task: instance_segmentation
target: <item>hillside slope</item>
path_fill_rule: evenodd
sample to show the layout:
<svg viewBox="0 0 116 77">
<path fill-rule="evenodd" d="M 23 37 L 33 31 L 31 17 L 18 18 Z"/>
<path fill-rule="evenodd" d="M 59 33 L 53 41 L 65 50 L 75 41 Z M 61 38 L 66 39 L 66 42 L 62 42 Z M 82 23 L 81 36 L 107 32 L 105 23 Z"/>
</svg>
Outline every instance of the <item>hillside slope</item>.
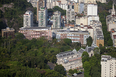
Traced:
<svg viewBox="0 0 116 77">
<path fill-rule="evenodd" d="M 28 10 L 34 11 L 34 9 L 30 3 L 29 3 L 25 0 L 0 0 L 0 30 L 6 27 L 6 26 L 11 27 L 13 27 L 16 31 L 17 32 L 19 28 L 23 26 L 23 14 Z"/>
</svg>

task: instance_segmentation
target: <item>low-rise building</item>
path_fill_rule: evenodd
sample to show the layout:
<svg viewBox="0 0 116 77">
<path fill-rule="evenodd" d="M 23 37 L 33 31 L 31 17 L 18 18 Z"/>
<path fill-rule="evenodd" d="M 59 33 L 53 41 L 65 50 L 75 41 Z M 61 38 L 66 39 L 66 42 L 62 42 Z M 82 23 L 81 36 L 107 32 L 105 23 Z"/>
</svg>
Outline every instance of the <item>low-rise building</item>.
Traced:
<svg viewBox="0 0 116 77">
<path fill-rule="evenodd" d="M 101 77 L 116 77 L 116 58 L 113 58 L 109 55 L 102 55 L 101 58 Z"/>
<path fill-rule="evenodd" d="M 88 45 L 85 49 L 81 48 L 79 51 L 75 51 L 77 50 L 75 49 L 71 51 L 61 52 L 60 53 L 56 55 L 57 60 L 57 64 L 62 64 L 62 67 L 63 65 L 66 71 L 67 69 L 67 71 L 71 69 L 77 69 L 82 68 L 82 58 L 81 57 L 84 51 L 85 51 L 89 54 L 89 58 L 90 57 L 94 55 L 93 50 L 93 48 L 92 47 L 88 47 Z"/>
<path fill-rule="evenodd" d="M 52 40 L 52 32 L 50 28 L 44 27 L 32 27 L 28 28 L 20 28 L 19 32 L 23 34 L 26 38 L 30 40 L 34 38 L 37 38 L 35 39 L 42 37 L 44 37 L 49 40 Z"/>
<path fill-rule="evenodd" d="M 80 42 L 80 43 L 85 45 L 86 43 L 86 39 L 90 36 L 88 31 L 82 31 L 78 30 L 80 31 L 76 31 L 64 30 L 59 30 L 61 31 L 57 31 L 56 34 L 56 39 L 59 41 L 65 38 L 71 39 L 73 43 L 74 42 Z"/>
<path fill-rule="evenodd" d="M 9 37 L 14 38 L 15 36 L 15 30 L 12 28 L 6 27 L 6 29 L 2 29 L 2 37 L 8 38 Z"/>
</svg>

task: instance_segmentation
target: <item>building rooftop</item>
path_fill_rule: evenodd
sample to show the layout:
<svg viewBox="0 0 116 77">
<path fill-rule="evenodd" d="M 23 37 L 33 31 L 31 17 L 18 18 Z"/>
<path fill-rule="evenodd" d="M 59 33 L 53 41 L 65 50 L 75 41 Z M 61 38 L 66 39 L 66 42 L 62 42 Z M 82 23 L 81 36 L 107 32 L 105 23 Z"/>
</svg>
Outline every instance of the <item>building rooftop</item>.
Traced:
<svg viewBox="0 0 116 77">
<path fill-rule="evenodd" d="M 72 55 L 77 54 L 77 51 L 75 49 L 72 51 L 61 52 L 55 56 L 59 57 L 58 58 L 64 57 Z"/>
<path fill-rule="evenodd" d="M 21 30 L 51 30 L 51 27 L 23 27 L 21 28 L 19 29 Z"/>
<path fill-rule="evenodd" d="M 16 31 L 12 28 L 6 27 L 6 29 L 2 29 L 2 31 Z"/>
</svg>

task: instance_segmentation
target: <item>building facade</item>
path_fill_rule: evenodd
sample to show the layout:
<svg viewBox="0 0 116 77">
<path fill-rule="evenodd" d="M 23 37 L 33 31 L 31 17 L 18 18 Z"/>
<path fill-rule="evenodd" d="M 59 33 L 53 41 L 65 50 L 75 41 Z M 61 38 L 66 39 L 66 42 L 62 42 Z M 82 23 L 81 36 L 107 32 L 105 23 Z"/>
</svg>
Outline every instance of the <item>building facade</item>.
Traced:
<svg viewBox="0 0 116 77">
<path fill-rule="evenodd" d="M 2 37 L 7 38 L 9 37 L 14 38 L 15 36 L 15 30 L 12 28 L 7 27 L 6 29 L 2 29 Z"/>
<path fill-rule="evenodd" d="M 102 55 L 101 58 L 101 77 L 116 77 L 116 59 L 111 57 L 112 56 L 106 55 Z"/>
<path fill-rule="evenodd" d="M 57 59 L 57 64 L 62 64 L 62 67 L 63 65 L 66 71 L 67 69 L 67 71 L 71 69 L 75 69 L 83 67 L 82 66 L 82 61 L 80 53 L 79 55 L 78 53 L 75 49 L 72 51 L 62 52 L 56 55 Z"/>
<path fill-rule="evenodd" d="M 90 36 L 88 31 L 73 31 L 65 30 L 61 30 L 57 32 L 56 35 L 56 39 L 59 41 L 65 38 L 71 39 L 73 43 L 74 42 L 80 42 L 82 44 L 86 44 L 86 39 Z"/>
<path fill-rule="evenodd" d="M 43 7 L 41 7 L 38 13 L 39 13 L 39 16 L 38 27 L 46 27 L 47 25 L 47 8 Z"/>
<path fill-rule="evenodd" d="M 23 27 L 32 27 L 33 25 L 33 13 L 30 11 L 26 11 L 24 15 L 23 16 Z"/>
<path fill-rule="evenodd" d="M 38 12 L 39 12 L 41 7 L 46 7 L 46 0 L 38 0 L 37 2 L 37 21 L 39 21 L 39 13 Z"/>
<path fill-rule="evenodd" d="M 94 31 L 93 34 L 94 34 L 93 39 L 94 44 L 96 44 L 99 48 L 99 44 L 102 44 L 100 45 L 104 46 L 104 37 L 102 29 L 102 25 L 100 21 L 94 21 L 96 20 L 91 21 L 90 27 L 91 25 Z"/>
<path fill-rule="evenodd" d="M 53 19 L 53 24 L 52 28 L 61 28 L 61 13 L 59 11 L 55 11 L 57 12 L 54 12 Z"/>
<path fill-rule="evenodd" d="M 75 21 L 75 14 L 74 9 L 70 9 L 66 11 L 66 15 L 67 23 L 74 21 Z"/>
<path fill-rule="evenodd" d="M 98 8 L 96 4 L 88 4 L 87 7 L 87 15 L 94 15 L 94 16 L 98 15 Z"/>
<path fill-rule="evenodd" d="M 45 27 L 46 28 L 40 27 L 42 28 L 38 27 L 33 27 L 29 28 L 20 28 L 19 32 L 23 34 L 26 38 L 30 40 L 34 38 L 37 38 L 35 39 L 42 37 L 44 37 L 49 40 L 52 40 L 52 32 L 49 28 Z"/>
<path fill-rule="evenodd" d="M 57 64 L 62 64 L 62 67 L 63 65 L 66 71 L 67 71 L 71 69 L 77 69 L 82 68 L 82 58 L 81 57 L 84 51 L 85 51 L 89 54 L 89 58 L 90 57 L 94 55 L 93 49 L 95 48 L 93 47 L 88 47 L 88 45 L 85 49 L 81 48 L 81 49 L 78 50 L 80 51 L 76 51 L 76 49 L 71 50 L 73 51 L 60 52 L 60 53 L 56 55 L 57 60 Z"/>
</svg>

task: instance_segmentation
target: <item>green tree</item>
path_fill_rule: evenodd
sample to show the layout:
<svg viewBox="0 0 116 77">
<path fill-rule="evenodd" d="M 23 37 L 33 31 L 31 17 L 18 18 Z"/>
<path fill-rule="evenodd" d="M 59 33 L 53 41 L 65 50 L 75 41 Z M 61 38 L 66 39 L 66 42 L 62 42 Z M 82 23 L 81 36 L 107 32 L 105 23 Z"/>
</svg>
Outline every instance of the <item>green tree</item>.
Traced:
<svg viewBox="0 0 116 77">
<path fill-rule="evenodd" d="M 84 77 L 91 77 L 90 74 L 91 65 L 90 64 L 88 61 L 85 61 L 83 66 L 84 68 Z"/>
<path fill-rule="evenodd" d="M 91 36 L 88 36 L 90 37 L 86 39 L 87 41 L 87 45 L 90 46 L 91 46 L 91 45 L 93 41 Z"/>
<path fill-rule="evenodd" d="M 89 54 L 85 51 L 84 51 L 81 57 L 82 57 L 82 63 L 84 64 L 85 61 L 89 61 Z"/>
<path fill-rule="evenodd" d="M 54 70 L 60 73 L 61 74 L 66 75 L 66 72 L 63 66 L 61 65 L 56 65 L 54 68 Z"/>
<path fill-rule="evenodd" d="M 21 33 L 16 33 L 15 36 L 16 34 L 16 39 L 19 40 L 21 40 L 25 38 L 25 36 Z"/>
<path fill-rule="evenodd" d="M 72 43 L 71 39 L 65 38 L 64 40 L 63 38 L 64 43 L 68 45 L 70 45 Z"/>
</svg>

